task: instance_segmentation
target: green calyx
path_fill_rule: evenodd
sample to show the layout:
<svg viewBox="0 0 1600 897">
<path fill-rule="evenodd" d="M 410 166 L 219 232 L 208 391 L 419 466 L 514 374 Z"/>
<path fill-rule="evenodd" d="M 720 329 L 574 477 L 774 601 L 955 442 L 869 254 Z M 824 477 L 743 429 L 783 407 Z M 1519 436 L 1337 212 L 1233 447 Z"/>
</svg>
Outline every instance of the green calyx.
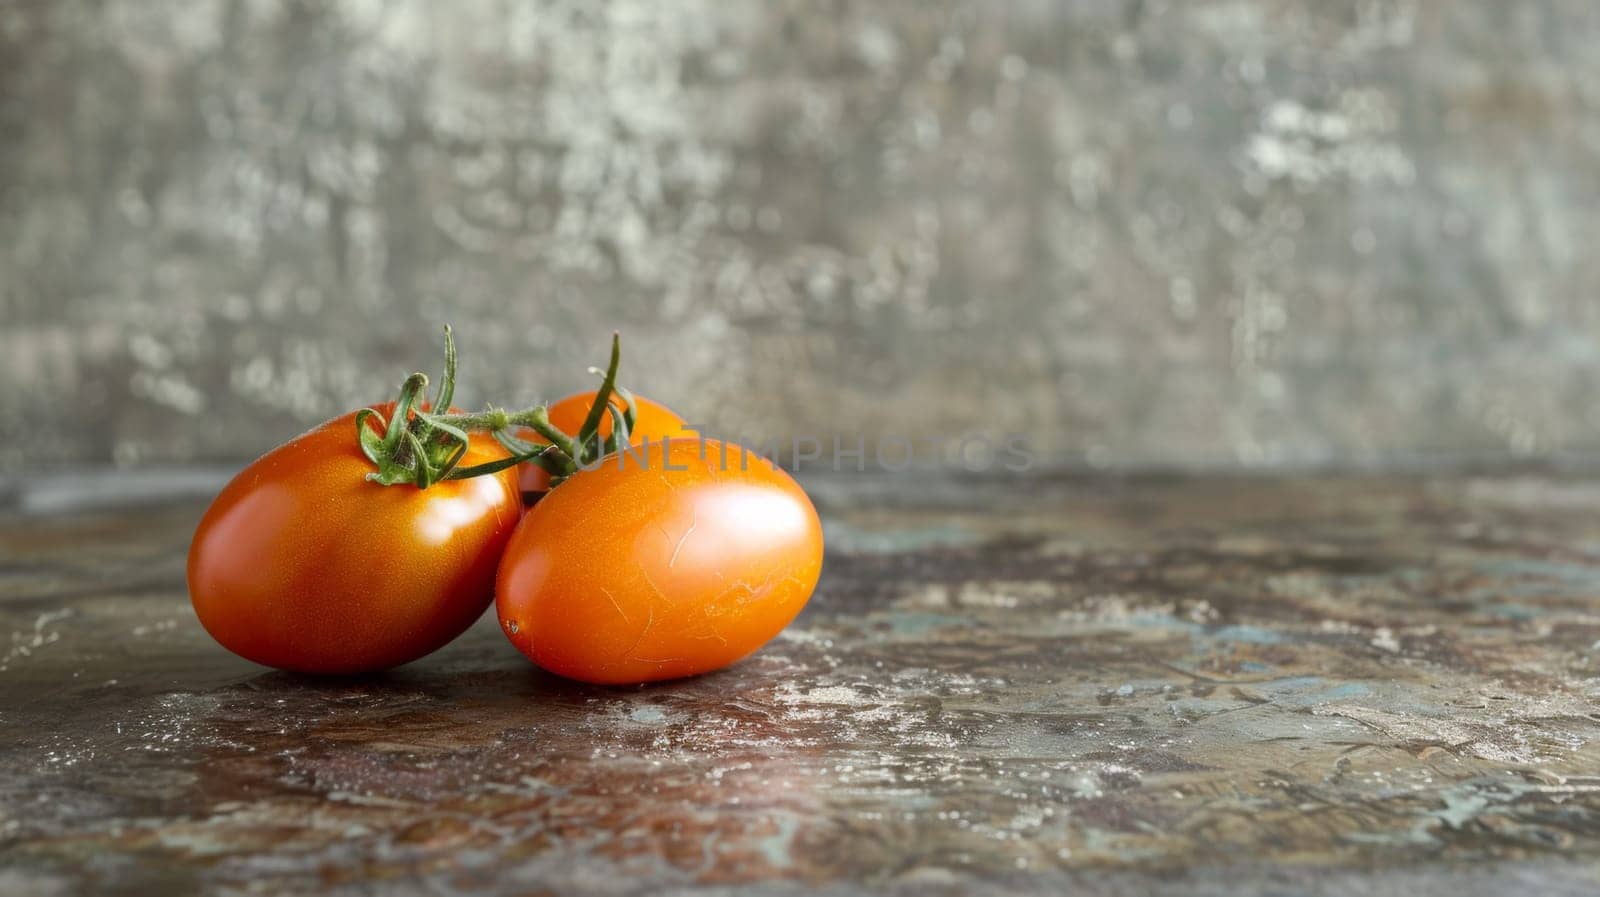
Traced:
<svg viewBox="0 0 1600 897">
<path fill-rule="evenodd" d="M 363 453 L 375 467 L 366 479 L 382 485 L 411 484 L 422 490 L 438 482 L 493 474 L 526 462 L 537 464 L 551 475 L 552 487 L 627 443 L 635 422 L 633 395 L 615 382 L 620 360 L 620 336 L 614 332 L 608 369 L 589 369 L 602 377 L 602 384 L 577 435 L 569 435 L 550 423 L 547 406 L 540 405 L 514 412 L 492 406 L 480 413 L 450 413 L 456 379 L 457 354 L 451 327 L 445 326 L 446 359 L 438 391 L 432 402 L 426 400 L 429 381 L 425 373 L 413 373 L 404 381 L 389 417 L 374 408 L 361 409 L 356 416 L 357 438 Z M 505 457 L 473 466 L 460 466 L 468 451 L 472 432 L 488 432 L 509 454 Z M 544 442 L 529 442 L 513 434 L 513 429 L 532 429 Z M 613 432 L 603 440 L 599 436 L 600 422 L 609 413 Z"/>
</svg>

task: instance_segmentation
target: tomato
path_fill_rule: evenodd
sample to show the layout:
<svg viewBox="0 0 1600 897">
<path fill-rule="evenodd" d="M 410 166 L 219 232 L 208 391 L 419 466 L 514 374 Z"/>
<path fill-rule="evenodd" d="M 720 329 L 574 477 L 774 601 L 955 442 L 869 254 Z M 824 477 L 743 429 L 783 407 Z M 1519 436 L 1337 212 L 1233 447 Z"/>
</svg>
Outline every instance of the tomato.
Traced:
<svg viewBox="0 0 1600 897">
<path fill-rule="evenodd" d="M 695 438 L 692 430 L 686 430 L 683 418 L 661 404 L 635 395 L 635 424 L 629 435 L 630 444 L 639 445 L 647 438 L 653 443 L 667 437 Z M 590 391 L 570 395 L 549 405 L 548 412 L 550 422 L 558 429 L 575 436 L 583 424 L 598 392 Z M 541 468 L 531 463 L 521 466 L 521 489 L 524 494 L 536 495 L 549 490 L 550 475 Z M 609 413 L 601 418 L 599 433 L 602 439 L 610 436 L 613 424 Z M 544 442 L 530 431 L 522 434 L 536 444 Z M 614 401 L 624 409 L 627 405 L 619 396 Z"/>
<path fill-rule="evenodd" d="M 379 670 L 415 660 L 448 643 L 471 625 L 491 602 L 496 564 L 522 512 L 514 469 L 469 479 L 444 481 L 422 490 L 410 484 L 383 486 L 364 479 L 374 468 L 359 448 L 353 412 L 326 423 L 278 447 L 243 469 L 224 489 L 203 516 L 190 549 L 187 571 L 191 600 L 203 627 L 222 645 L 242 657 L 266 665 L 300 672 L 346 674 Z M 490 436 L 474 433 L 462 465 L 474 465 L 506 456 Z M 375 407 L 387 417 L 393 405 Z"/>
<path fill-rule="evenodd" d="M 808 601 L 822 568 L 823 540 L 818 514 L 801 488 L 788 474 L 755 454 L 745 454 L 748 469 L 741 469 L 741 450 L 715 441 L 688 439 L 615 454 L 565 480 L 527 513 L 509 543 L 498 574 L 496 606 L 502 627 L 513 644 L 541 668 L 568 678 L 603 684 L 637 683 L 699 674 L 729 665 L 758 649 L 789 623 Z"/>
</svg>

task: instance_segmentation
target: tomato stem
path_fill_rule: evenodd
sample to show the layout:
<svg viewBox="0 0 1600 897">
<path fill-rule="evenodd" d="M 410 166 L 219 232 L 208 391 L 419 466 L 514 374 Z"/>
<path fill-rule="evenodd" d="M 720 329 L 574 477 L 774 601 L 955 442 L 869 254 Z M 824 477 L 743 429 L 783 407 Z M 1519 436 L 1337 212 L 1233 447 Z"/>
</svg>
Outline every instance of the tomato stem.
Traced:
<svg viewBox="0 0 1600 897">
<path fill-rule="evenodd" d="M 616 375 L 620 360 L 620 335 L 615 330 L 612 335 L 611 353 L 608 366 L 603 376 L 602 384 L 591 404 L 588 412 L 576 438 L 576 443 L 581 454 L 587 455 L 587 448 L 592 440 L 596 438 L 601 421 L 606 411 L 610 406 L 610 399 L 615 386 Z"/>
<path fill-rule="evenodd" d="M 620 360 L 620 335 L 614 332 L 608 368 L 602 374 L 603 382 L 576 437 L 552 425 L 545 404 L 511 412 L 492 406 L 480 413 L 450 412 L 456 378 L 457 355 L 451 327 L 444 327 L 446 350 L 444 371 L 434 402 L 425 405 L 428 377 L 414 372 L 404 382 L 389 420 L 373 408 L 363 409 L 356 416 L 358 442 L 375 469 L 366 478 L 382 485 L 408 483 L 422 489 L 445 479 L 462 479 L 495 473 L 522 463 L 535 463 L 550 473 L 555 484 L 625 443 L 634 422 L 633 396 L 615 382 Z M 468 450 L 471 432 L 489 432 L 510 454 L 503 459 L 463 468 L 458 466 Z M 513 428 L 531 429 L 550 444 L 527 442 L 512 434 Z M 614 431 L 606 440 L 598 439 L 599 422 L 609 411 Z M 615 392 L 626 403 L 619 412 L 610 399 Z"/>
</svg>

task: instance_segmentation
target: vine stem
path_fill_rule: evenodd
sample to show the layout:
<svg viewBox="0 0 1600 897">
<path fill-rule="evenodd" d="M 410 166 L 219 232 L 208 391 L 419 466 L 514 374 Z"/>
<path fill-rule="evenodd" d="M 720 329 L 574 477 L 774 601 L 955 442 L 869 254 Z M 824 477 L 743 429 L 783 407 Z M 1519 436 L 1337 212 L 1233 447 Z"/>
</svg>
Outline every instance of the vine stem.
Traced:
<svg viewBox="0 0 1600 897">
<path fill-rule="evenodd" d="M 362 451 L 375 467 L 368 479 L 384 485 L 411 483 L 421 489 L 446 479 L 462 479 L 495 473 L 524 462 L 536 464 L 552 474 L 552 484 L 578 471 L 580 466 L 625 442 L 633 421 L 630 395 L 615 383 L 620 357 L 620 336 L 613 332 L 609 366 L 602 374 L 603 380 L 579 431 L 571 436 L 551 423 L 547 406 L 541 405 L 514 411 L 492 407 L 477 413 L 451 413 L 450 406 L 456 382 L 457 358 L 452 329 L 444 327 L 446 350 L 445 368 L 436 397 L 427 403 L 428 377 L 418 372 L 407 378 L 388 420 L 374 408 L 364 409 L 356 417 L 357 436 Z M 466 467 L 459 467 L 468 450 L 471 432 L 488 432 L 510 453 L 506 458 Z M 530 443 L 510 432 L 512 428 L 528 428 L 550 444 Z M 614 423 L 613 434 L 605 440 L 598 437 L 599 422 L 608 412 Z M 621 410 L 611 404 L 614 391 L 628 404 Z M 384 426 L 381 434 L 368 423 L 375 420 Z"/>
<path fill-rule="evenodd" d="M 540 405 L 514 412 L 493 408 L 483 412 L 436 415 L 429 415 L 429 420 L 453 426 L 465 431 L 501 432 L 513 427 L 524 427 L 533 430 L 554 445 L 570 458 L 574 458 L 577 453 L 573 438 L 549 422 L 547 406 Z"/>
</svg>

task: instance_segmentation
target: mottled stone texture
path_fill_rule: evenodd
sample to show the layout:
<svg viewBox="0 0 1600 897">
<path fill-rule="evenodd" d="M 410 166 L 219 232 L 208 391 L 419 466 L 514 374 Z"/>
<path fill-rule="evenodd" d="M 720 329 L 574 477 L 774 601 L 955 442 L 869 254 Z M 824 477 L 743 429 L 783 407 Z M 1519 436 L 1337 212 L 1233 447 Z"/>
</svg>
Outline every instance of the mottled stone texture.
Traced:
<svg viewBox="0 0 1600 897">
<path fill-rule="evenodd" d="M 322 681 L 266 671 L 226 654 L 199 629 L 183 591 L 184 550 L 199 504 L 0 518 L 0 891 L 9 894 L 632 894 L 987 893 L 1453 897 L 1597 893 L 1600 888 L 1600 615 L 1600 480 L 1522 478 L 1450 479 L 916 481 L 867 479 L 808 480 L 828 529 L 828 560 L 813 603 L 779 640 L 721 674 L 637 689 L 584 688 L 535 672 L 488 620 L 436 655 L 385 676 Z"/>
<path fill-rule="evenodd" d="M 455 322 L 467 353 L 467 402 L 545 398 L 579 386 L 613 326 L 628 337 L 630 381 L 696 418 L 749 434 L 1028 431 L 1047 460 L 1104 463 L 1380 463 L 1441 452 L 1497 456 L 1600 451 L 1599 255 L 1590 246 L 1600 229 L 1600 8 L 1590 0 L 1527 2 L 833 2 L 294 2 L 290 0 L 27 0 L 0 6 L 0 465 L 245 458 L 305 424 L 388 394 L 405 371 L 435 368 L 437 325 Z"/>
</svg>

